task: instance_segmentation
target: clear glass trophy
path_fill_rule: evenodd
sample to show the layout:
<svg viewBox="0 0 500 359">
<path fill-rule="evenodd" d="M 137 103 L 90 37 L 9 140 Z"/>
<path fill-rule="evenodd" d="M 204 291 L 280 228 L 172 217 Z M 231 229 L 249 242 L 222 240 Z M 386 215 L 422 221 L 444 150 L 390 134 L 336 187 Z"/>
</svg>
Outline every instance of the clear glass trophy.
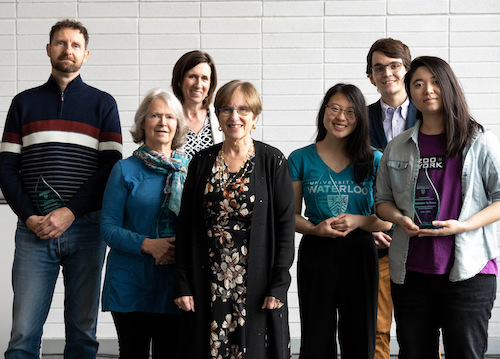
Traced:
<svg viewBox="0 0 500 359">
<path fill-rule="evenodd" d="M 315 191 L 317 213 L 320 214 L 323 220 L 331 217 L 335 217 L 345 212 L 347 205 L 347 196 L 340 193 L 339 189 L 332 176 L 330 169 L 327 169 L 321 176 Z"/>
<path fill-rule="evenodd" d="M 415 185 L 413 205 L 415 212 L 415 219 L 414 221 L 421 229 L 438 228 L 432 225 L 432 221 L 437 220 L 440 210 L 440 198 L 437 190 L 429 176 L 427 168 L 419 170 L 417 181 Z"/>
<path fill-rule="evenodd" d="M 161 207 L 160 211 L 157 217 L 156 224 L 155 223 L 156 238 L 166 238 L 175 237 L 176 221 L 176 217 L 174 213 L 168 208 L 168 197 L 166 199 Z"/>
<path fill-rule="evenodd" d="M 43 177 L 44 176 L 40 175 L 37 181 L 35 189 L 35 203 L 40 213 L 44 216 L 56 209 L 60 208 L 64 206 L 64 201 L 58 192 L 52 187 L 48 183 Z"/>
</svg>

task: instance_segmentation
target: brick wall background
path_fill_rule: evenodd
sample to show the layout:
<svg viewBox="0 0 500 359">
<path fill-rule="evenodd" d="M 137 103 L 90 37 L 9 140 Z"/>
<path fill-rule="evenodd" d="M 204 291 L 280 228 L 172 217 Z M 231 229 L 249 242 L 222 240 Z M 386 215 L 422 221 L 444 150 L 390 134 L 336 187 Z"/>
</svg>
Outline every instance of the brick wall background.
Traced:
<svg viewBox="0 0 500 359">
<path fill-rule="evenodd" d="M 184 53 L 193 49 L 202 49 L 212 55 L 217 67 L 220 85 L 236 78 L 253 82 L 263 98 L 264 109 L 253 137 L 276 146 L 286 154 L 311 142 L 315 132 L 315 117 L 325 91 L 337 82 L 350 82 L 361 88 L 369 104 L 380 97 L 365 75 L 366 55 L 371 44 L 378 38 L 390 36 L 401 40 L 409 46 L 413 56 L 432 55 L 441 57 L 449 62 L 461 81 L 473 114 L 477 120 L 500 136 L 500 2 L 496 0 L 423 0 L 419 1 L 391 0 L 270 1 L 195 1 L 61 0 L 0 0 L 0 122 L 1 130 L 12 97 L 17 93 L 46 81 L 50 72 L 50 63 L 45 51 L 50 27 L 61 18 L 75 18 L 83 22 L 90 34 L 90 57 L 81 70 L 84 81 L 112 94 L 117 100 L 123 127 L 125 156 L 129 156 L 135 147 L 128 132 L 142 95 L 151 87 L 169 87 L 173 64 Z M 63 286 L 59 281 L 44 335 L 44 339 L 60 339 L 64 337 L 62 310 L 63 306 Z M 298 303 L 294 281 L 289 294 L 292 338 L 300 338 Z M 105 313 L 100 316 L 98 334 L 101 339 L 117 336 L 110 315 Z M 500 311 L 495 307 L 490 326 L 490 338 L 500 340 Z M 495 350 L 495 341 L 489 350 Z M 295 265 L 291 271 L 295 278 Z"/>
</svg>

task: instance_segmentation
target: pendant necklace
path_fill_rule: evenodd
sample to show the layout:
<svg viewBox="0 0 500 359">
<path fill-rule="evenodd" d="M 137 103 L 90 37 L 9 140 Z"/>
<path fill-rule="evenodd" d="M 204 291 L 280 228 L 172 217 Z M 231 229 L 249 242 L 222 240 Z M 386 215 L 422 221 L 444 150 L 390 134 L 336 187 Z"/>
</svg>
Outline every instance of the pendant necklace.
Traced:
<svg viewBox="0 0 500 359">
<path fill-rule="evenodd" d="M 247 153 L 246 158 L 244 162 L 240 167 L 234 174 L 231 178 L 230 176 L 230 172 L 224 158 L 224 142 L 221 149 L 219 156 L 220 157 L 219 170 L 220 186 L 223 191 L 233 182 L 240 171 L 243 169 L 245 169 L 240 177 L 244 177 L 249 167 L 249 161 L 251 156 L 255 149 L 253 141 Z"/>
</svg>

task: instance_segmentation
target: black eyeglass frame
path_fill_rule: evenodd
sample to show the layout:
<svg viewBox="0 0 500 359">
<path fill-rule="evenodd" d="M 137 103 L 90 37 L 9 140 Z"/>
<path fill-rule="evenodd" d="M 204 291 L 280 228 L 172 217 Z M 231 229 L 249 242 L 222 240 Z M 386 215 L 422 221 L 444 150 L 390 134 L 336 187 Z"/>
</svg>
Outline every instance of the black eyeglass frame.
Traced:
<svg viewBox="0 0 500 359">
<path fill-rule="evenodd" d="M 378 73 L 383 73 L 388 66 L 391 70 L 392 71 L 397 70 L 402 66 L 404 66 L 402 62 L 392 62 L 386 65 L 376 65 L 370 68 L 370 70 L 373 74 Z M 392 68 L 389 66 L 396 66 L 396 68 Z M 378 72 L 377 70 L 378 68 Z"/>
</svg>

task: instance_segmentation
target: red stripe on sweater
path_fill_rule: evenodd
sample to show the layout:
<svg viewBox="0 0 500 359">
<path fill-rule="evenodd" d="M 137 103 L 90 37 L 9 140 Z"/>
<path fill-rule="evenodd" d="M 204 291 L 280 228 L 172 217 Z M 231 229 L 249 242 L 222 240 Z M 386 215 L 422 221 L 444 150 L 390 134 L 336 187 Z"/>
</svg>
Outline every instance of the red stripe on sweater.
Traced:
<svg viewBox="0 0 500 359">
<path fill-rule="evenodd" d="M 4 132 L 2 140 L 2 142 L 5 142 L 17 144 L 21 145 L 21 137 L 19 134 L 7 132 Z"/>
<path fill-rule="evenodd" d="M 122 144 L 122 137 L 119 133 L 111 132 L 101 132 L 100 137 L 100 142 L 105 142 L 112 141 Z"/>
<path fill-rule="evenodd" d="M 79 133 L 87 135 L 99 140 L 99 129 L 91 125 L 79 122 L 67 120 L 41 120 L 39 121 L 35 121 L 27 124 L 22 127 L 22 133 L 24 137 L 33 133 L 45 131 L 61 131 Z"/>
</svg>

